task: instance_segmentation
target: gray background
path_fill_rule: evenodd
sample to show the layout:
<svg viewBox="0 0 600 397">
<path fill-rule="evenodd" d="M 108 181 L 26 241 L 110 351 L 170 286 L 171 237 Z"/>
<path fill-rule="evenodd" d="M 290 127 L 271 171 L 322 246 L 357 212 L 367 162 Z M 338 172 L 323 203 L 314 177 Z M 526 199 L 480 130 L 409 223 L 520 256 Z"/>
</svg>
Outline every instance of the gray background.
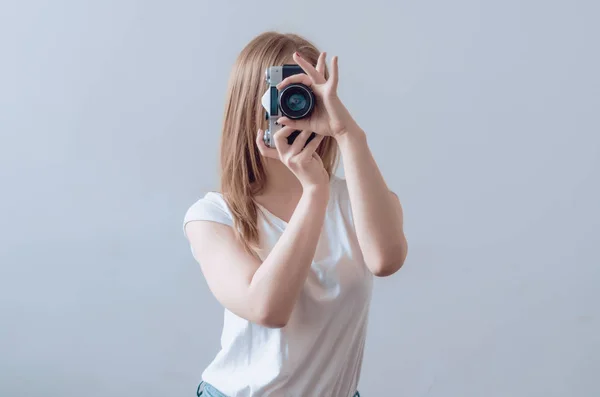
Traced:
<svg viewBox="0 0 600 397">
<path fill-rule="evenodd" d="M 207 190 L 217 186 L 217 154 L 227 75 L 238 52 L 253 36 L 267 29 L 299 32 L 341 60 L 341 96 L 370 137 L 368 141 L 390 187 L 401 196 L 410 248 L 405 268 L 396 276 L 376 282 L 360 391 L 366 396 L 599 396 L 600 363 L 600 253 L 600 190 L 599 77 L 597 1 L 478 1 L 392 2 L 142 1 L 2 1 L 0 7 L 0 176 L 1 180 L 0 283 L 0 396 L 193 396 L 201 373 L 218 349 L 223 312 L 208 290 L 180 229 L 185 209 Z"/>
</svg>

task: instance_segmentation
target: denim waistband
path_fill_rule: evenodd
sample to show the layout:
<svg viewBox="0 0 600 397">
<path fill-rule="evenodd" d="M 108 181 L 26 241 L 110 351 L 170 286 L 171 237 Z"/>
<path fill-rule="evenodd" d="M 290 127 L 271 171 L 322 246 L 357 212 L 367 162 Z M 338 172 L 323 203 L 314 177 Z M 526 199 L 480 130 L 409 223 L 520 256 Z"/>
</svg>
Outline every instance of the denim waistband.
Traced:
<svg viewBox="0 0 600 397">
<path fill-rule="evenodd" d="M 201 381 L 197 389 L 197 397 L 203 396 L 206 397 L 227 397 L 222 393 L 211 385 L 203 381 Z M 356 391 L 353 397 L 360 397 L 360 392 Z"/>
<path fill-rule="evenodd" d="M 203 381 L 201 381 L 198 387 L 197 391 L 197 395 L 198 397 L 202 396 L 209 397 L 227 397 L 222 393 L 211 385 Z"/>
</svg>

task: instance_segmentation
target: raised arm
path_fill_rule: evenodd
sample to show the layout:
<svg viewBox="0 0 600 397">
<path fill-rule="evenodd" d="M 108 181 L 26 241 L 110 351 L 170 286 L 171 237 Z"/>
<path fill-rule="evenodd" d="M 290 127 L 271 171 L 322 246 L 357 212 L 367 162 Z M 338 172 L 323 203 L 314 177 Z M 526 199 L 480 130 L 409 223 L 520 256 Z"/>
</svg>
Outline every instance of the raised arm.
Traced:
<svg viewBox="0 0 600 397">
<path fill-rule="evenodd" d="M 308 275 L 322 229 L 329 197 L 329 177 L 315 151 L 321 141 L 322 136 L 312 140 L 303 148 L 311 132 L 302 132 L 290 146 L 285 139 L 294 130 L 284 127 L 274 135 L 277 149 L 267 148 L 262 140 L 262 130 L 256 139 L 263 156 L 281 159 L 299 179 L 303 187 L 303 193 L 283 233 L 267 257 L 262 263 L 247 252 L 238 240 L 230 226 L 209 221 L 194 221 L 186 223 L 186 232 L 196 259 L 200 264 L 210 289 L 221 304 L 234 313 L 250 321 L 269 327 L 284 327 L 287 322 Z"/>
<path fill-rule="evenodd" d="M 284 116 L 278 120 L 280 124 L 300 129 L 310 129 L 319 133 L 332 136 L 336 139 L 341 150 L 358 241 L 367 265 L 373 274 L 380 276 L 387 276 L 396 272 L 403 264 L 407 254 L 407 243 L 403 230 L 403 214 L 399 199 L 388 188 L 368 147 L 366 136 L 354 120 L 338 96 L 337 91 L 339 77 L 337 56 L 332 58 L 331 77 L 325 79 L 324 73 L 325 53 L 321 53 L 316 68 L 296 53 L 294 59 L 306 73 L 289 77 L 278 85 L 279 90 L 291 83 L 301 83 L 311 86 L 317 98 L 317 109 L 311 118 L 292 120 Z"/>
<path fill-rule="evenodd" d="M 344 161 L 344 168 L 357 236 L 366 264 L 374 275 L 382 277 L 391 275 L 401 268 L 405 260 L 408 248 L 403 229 L 403 211 L 398 197 L 389 190 L 372 155 L 368 145 L 365 133 L 357 128 L 345 132 L 337 137 Z"/>
</svg>

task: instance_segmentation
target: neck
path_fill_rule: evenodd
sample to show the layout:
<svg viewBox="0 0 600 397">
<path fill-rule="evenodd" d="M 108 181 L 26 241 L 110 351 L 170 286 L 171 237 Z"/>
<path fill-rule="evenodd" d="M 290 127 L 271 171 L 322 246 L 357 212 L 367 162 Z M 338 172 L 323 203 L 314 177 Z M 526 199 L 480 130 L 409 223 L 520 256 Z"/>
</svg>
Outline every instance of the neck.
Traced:
<svg viewBox="0 0 600 397">
<path fill-rule="evenodd" d="M 291 198 L 298 198 L 302 193 L 302 186 L 296 177 L 281 161 L 273 159 L 268 159 L 265 163 L 266 178 L 267 182 L 261 196 L 271 196 Z"/>
</svg>

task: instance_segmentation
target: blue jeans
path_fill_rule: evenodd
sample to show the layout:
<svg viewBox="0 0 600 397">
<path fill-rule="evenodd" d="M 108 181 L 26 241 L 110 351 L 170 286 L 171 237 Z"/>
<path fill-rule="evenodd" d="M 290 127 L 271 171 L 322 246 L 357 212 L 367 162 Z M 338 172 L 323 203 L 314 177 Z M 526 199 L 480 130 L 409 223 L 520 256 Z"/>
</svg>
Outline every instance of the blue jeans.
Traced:
<svg viewBox="0 0 600 397">
<path fill-rule="evenodd" d="M 209 397 L 227 397 L 222 393 L 211 385 L 203 381 L 199 384 L 197 391 L 197 395 L 198 397 L 202 396 Z M 357 390 L 353 397 L 360 397 L 360 395 L 358 391 Z M 201 388 L 202 386 L 204 386 L 202 391 Z"/>
<path fill-rule="evenodd" d="M 211 397 L 227 397 L 222 393 L 211 385 L 203 381 L 199 384 L 197 391 L 197 395 L 198 397 L 202 396 Z M 201 388 L 202 386 L 204 386 L 202 391 Z"/>
</svg>

